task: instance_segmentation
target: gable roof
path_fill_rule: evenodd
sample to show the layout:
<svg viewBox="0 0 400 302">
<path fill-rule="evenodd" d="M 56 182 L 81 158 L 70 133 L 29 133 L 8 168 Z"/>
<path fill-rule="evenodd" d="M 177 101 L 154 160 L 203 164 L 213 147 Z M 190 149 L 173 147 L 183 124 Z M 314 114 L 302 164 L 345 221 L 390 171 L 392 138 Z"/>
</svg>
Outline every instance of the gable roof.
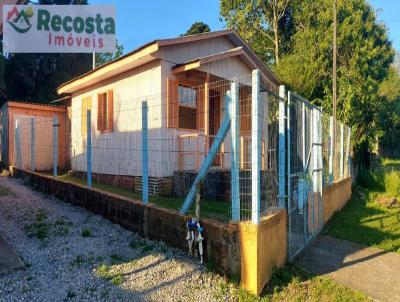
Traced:
<svg viewBox="0 0 400 302">
<path fill-rule="evenodd" d="M 176 45 L 204 40 L 224 36 L 236 47 L 226 52 L 192 60 L 193 62 L 198 61 L 203 63 L 207 60 L 217 60 L 228 56 L 241 55 L 245 55 L 248 60 L 252 62 L 255 67 L 260 69 L 261 73 L 267 75 L 269 79 L 277 84 L 282 83 L 279 79 L 258 57 L 250 47 L 239 35 L 235 30 L 231 29 L 204 33 L 194 35 L 178 37 L 169 39 L 158 39 L 150 42 L 116 59 L 87 72 L 59 86 L 57 90 L 59 94 L 73 92 L 78 83 L 83 84 L 87 87 L 101 79 L 107 78 L 124 72 L 154 60 L 161 59 L 156 56 L 157 51 L 163 46 Z"/>
</svg>

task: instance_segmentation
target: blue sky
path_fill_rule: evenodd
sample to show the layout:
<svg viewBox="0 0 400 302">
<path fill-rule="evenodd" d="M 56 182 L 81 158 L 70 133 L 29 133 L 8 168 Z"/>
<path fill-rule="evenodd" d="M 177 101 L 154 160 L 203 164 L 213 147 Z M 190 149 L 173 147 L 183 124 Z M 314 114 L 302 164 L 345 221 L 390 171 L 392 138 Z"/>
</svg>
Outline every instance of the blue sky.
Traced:
<svg viewBox="0 0 400 302">
<path fill-rule="evenodd" d="M 370 2 L 375 9 L 378 9 L 378 19 L 384 22 L 389 29 L 390 37 L 392 41 L 395 48 L 400 52 L 400 0 L 370 0 Z"/>
<path fill-rule="evenodd" d="M 183 33 L 189 28 L 191 24 L 197 21 L 202 21 L 208 24 L 212 30 L 216 30 L 223 29 L 224 24 L 219 21 L 219 0 L 117 0 L 89 0 L 89 4 L 113 4 L 116 6 L 117 24 L 116 23 L 117 38 L 123 43 L 125 53 L 146 43 L 158 38 L 170 38 L 178 36 Z"/>
<path fill-rule="evenodd" d="M 149 0 L 145 1 L 139 0 L 90 0 L 90 4 L 113 4 L 116 6 L 117 22 L 117 37 L 123 43 L 126 53 L 154 39 L 161 38 L 175 37 L 183 33 L 189 28 L 191 24 L 197 21 L 202 21 L 208 24 L 212 30 L 224 29 L 224 23 L 219 21 L 219 0 Z M 390 31 L 390 36 L 397 50 L 400 51 L 400 0 L 369 0 L 375 9 L 381 9 L 378 15 L 380 20 L 385 22 Z"/>
</svg>

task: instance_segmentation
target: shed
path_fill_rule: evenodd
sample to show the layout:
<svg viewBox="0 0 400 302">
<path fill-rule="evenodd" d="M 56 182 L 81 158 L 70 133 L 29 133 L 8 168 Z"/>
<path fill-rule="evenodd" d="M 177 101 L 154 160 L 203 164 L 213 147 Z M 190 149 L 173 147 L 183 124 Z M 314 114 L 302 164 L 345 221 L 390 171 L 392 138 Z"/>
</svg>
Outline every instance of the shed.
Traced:
<svg viewBox="0 0 400 302">
<path fill-rule="evenodd" d="M 33 142 L 35 158 L 35 170 L 40 171 L 50 171 L 53 167 L 53 122 L 55 115 L 58 120 L 58 167 L 61 169 L 67 169 L 69 164 L 69 157 L 67 153 L 69 146 L 68 137 L 69 121 L 67 117 L 67 107 L 61 106 L 14 101 L 8 101 L 2 107 L 0 114 L 0 124 L 1 146 L 0 159 L 3 166 L 18 166 L 25 169 L 31 169 L 32 133 L 32 123 L 34 128 L 34 138 Z M 19 144 L 16 144 L 16 133 L 17 124 L 19 129 Z"/>
</svg>

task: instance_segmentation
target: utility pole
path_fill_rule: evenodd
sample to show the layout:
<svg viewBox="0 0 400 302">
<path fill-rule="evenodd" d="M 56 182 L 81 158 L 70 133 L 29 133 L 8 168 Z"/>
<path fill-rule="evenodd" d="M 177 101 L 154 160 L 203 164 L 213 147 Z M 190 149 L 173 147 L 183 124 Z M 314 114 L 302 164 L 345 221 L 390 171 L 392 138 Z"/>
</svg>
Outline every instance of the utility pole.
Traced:
<svg viewBox="0 0 400 302">
<path fill-rule="evenodd" d="M 333 15 L 333 88 L 332 86 L 333 94 L 333 123 L 334 125 L 333 138 L 336 138 L 336 116 L 337 94 L 337 0 L 333 0 L 333 10 L 334 8 Z"/>
</svg>

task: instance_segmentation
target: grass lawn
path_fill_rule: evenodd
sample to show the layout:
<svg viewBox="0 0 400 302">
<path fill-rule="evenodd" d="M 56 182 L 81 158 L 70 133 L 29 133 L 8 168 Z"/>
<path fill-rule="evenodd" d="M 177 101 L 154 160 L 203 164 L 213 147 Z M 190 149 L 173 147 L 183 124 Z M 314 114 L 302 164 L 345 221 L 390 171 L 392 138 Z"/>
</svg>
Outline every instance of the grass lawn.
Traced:
<svg viewBox="0 0 400 302">
<path fill-rule="evenodd" d="M 230 201 L 212 200 L 201 200 L 200 214 L 202 218 L 211 218 L 223 222 L 229 222 L 231 214 L 230 209 Z M 185 198 L 173 197 L 155 196 L 149 195 L 149 202 L 161 207 L 180 211 L 179 210 Z M 138 200 L 142 200 L 141 193 L 136 193 L 130 190 L 94 181 L 92 182 L 93 187 L 101 190 Z M 67 174 L 58 176 L 58 178 L 67 181 L 77 183 L 82 185 L 86 185 L 86 180 Z M 193 202 L 192 206 L 188 214 L 194 214 L 195 203 Z"/>
<path fill-rule="evenodd" d="M 336 214 L 332 219 L 327 230 L 329 235 L 339 238 L 348 240 L 369 246 L 374 246 L 388 251 L 400 253 L 400 166 L 400 160 L 396 160 L 382 159 L 378 165 L 369 171 L 362 173 L 359 177 L 357 185 L 353 189 L 353 196 L 351 201 L 346 205 L 344 209 Z M 397 197 L 399 203 L 396 207 L 389 208 L 377 201 L 384 199 L 392 199 Z"/>
<path fill-rule="evenodd" d="M 260 298 L 254 296 L 241 289 L 236 286 L 232 289 L 237 296 L 239 301 L 243 302 L 270 301 L 274 302 L 283 301 L 369 301 L 373 301 L 360 292 L 359 292 L 337 284 L 333 280 L 326 278 L 313 276 L 302 271 L 294 266 L 287 265 L 283 268 L 276 271 L 271 280 L 265 289 Z M 229 289 L 220 284 L 219 286 L 222 294 Z"/>
</svg>

